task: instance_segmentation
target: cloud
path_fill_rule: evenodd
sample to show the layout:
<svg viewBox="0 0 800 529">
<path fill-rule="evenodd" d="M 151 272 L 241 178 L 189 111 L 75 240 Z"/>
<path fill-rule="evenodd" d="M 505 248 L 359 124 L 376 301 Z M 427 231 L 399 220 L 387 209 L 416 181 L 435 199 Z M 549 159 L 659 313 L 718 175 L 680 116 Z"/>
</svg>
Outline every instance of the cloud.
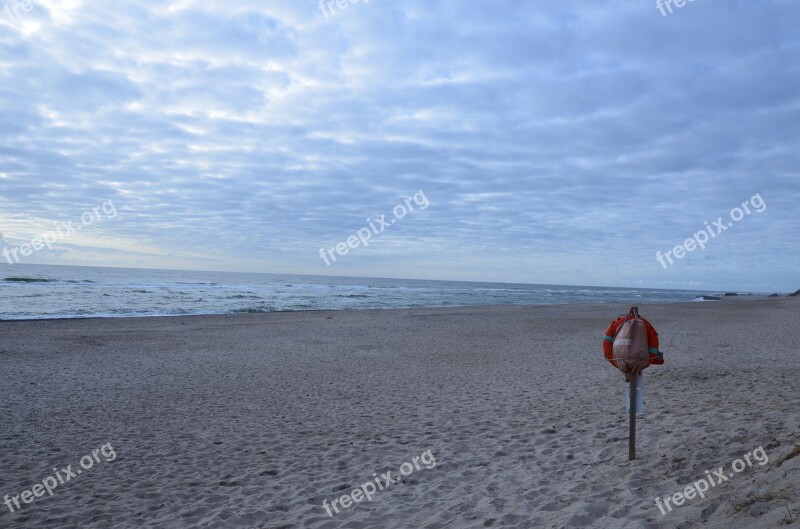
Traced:
<svg viewBox="0 0 800 529">
<path fill-rule="evenodd" d="M 0 21 L 0 229 L 12 240 L 34 229 L 25 219 L 64 221 L 109 198 L 125 213 L 98 230 L 79 260 L 70 252 L 36 254 L 38 262 L 94 264 L 575 284 L 677 286 L 795 290 L 798 282 L 797 203 L 800 69 L 797 65 L 799 8 L 787 0 L 694 2 L 664 18 L 650 2 L 422 2 L 360 2 L 324 16 L 316 2 L 184 0 L 171 2 L 41 1 L 32 11 Z M 318 254 L 420 189 L 429 197 L 432 206 L 407 218 L 370 244 L 326 267 Z M 748 217 L 707 247 L 664 270 L 655 258 L 757 192 L 769 204 L 766 212 Z"/>
</svg>

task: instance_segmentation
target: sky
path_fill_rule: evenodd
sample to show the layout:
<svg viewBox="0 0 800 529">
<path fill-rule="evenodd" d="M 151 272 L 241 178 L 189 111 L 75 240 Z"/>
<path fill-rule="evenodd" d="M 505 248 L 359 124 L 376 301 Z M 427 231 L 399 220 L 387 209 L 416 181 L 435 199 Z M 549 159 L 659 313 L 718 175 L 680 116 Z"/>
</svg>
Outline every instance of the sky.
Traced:
<svg viewBox="0 0 800 529">
<path fill-rule="evenodd" d="M 0 2 L 0 136 L 0 262 L 613 286 L 790 292 L 800 288 L 800 154 L 800 4 L 795 0 L 700 0 L 659 8 L 655 1 L 381 0 L 320 4 L 315 0 L 136 0 L 39 0 L 33 3 Z"/>
</svg>

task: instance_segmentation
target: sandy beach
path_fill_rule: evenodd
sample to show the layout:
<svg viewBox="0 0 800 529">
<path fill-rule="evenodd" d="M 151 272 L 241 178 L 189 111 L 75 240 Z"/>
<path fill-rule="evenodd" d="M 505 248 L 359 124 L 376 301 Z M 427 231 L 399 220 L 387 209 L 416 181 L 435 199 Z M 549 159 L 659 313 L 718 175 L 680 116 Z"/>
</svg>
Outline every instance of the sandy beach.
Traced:
<svg viewBox="0 0 800 529">
<path fill-rule="evenodd" d="M 629 306 L 619 305 L 506 306 L 337 312 L 306 312 L 194 317 L 0 322 L 0 420 L 0 494 L 12 499 L 0 513 L 0 528 L 426 528 L 770 528 L 800 526 L 800 324 L 800 298 L 739 298 L 714 302 L 641 305 L 640 310 L 658 329 L 667 364 L 645 371 L 645 410 L 638 418 L 637 461 L 628 462 L 624 377 L 603 359 L 601 339 L 607 324 Z M 662 514 L 655 499 L 674 495 L 722 466 L 728 480 Z M 14 497 L 51 477 L 57 486 L 15 509 Z M 732 472 L 732 463 L 760 447 L 769 459 L 763 465 L 752 456 L 746 468 Z M 351 491 L 378 480 L 370 500 Z M 362 499 L 345 508 L 344 494 Z M 68 464 L 76 475 L 64 480 Z"/>
</svg>

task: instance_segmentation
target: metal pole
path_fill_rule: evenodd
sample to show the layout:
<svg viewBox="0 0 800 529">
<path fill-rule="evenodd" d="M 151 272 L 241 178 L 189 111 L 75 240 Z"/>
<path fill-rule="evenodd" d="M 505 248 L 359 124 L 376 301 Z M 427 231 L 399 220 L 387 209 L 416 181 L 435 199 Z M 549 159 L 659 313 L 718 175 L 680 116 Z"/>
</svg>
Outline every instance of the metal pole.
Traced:
<svg viewBox="0 0 800 529">
<path fill-rule="evenodd" d="M 629 460 L 635 460 L 635 450 L 636 428 L 636 414 L 637 392 L 637 383 L 639 375 L 632 375 L 630 383 L 630 416 L 629 439 Z"/>
</svg>

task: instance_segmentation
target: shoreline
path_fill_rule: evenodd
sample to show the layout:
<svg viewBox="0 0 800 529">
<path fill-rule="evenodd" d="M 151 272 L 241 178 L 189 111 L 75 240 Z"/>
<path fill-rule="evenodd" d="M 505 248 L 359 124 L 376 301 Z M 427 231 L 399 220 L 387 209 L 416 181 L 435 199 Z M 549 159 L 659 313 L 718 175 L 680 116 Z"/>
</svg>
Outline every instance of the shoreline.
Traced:
<svg viewBox="0 0 800 529">
<path fill-rule="evenodd" d="M 722 301 L 762 299 L 779 299 L 795 297 L 790 294 L 769 295 L 763 294 L 740 294 L 719 297 L 719 299 L 685 300 L 645 302 L 634 300 L 623 302 L 618 301 L 608 302 L 593 302 L 536 304 L 511 304 L 454 305 L 414 307 L 361 308 L 284 310 L 276 311 L 183 314 L 145 315 L 95 316 L 74 316 L 8 319 L 0 318 L 0 323 L 11 322 L 38 322 L 84 320 L 108 320 L 181 318 L 244 316 L 253 316 L 275 314 L 316 313 L 326 312 L 333 313 L 350 313 L 419 310 L 468 309 L 503 307 L 552 307 L 569 306 L 582 307 L 586 306 L 635 305 L 647 306 L 685 304 L 702 304 Z"/>
</svg>

